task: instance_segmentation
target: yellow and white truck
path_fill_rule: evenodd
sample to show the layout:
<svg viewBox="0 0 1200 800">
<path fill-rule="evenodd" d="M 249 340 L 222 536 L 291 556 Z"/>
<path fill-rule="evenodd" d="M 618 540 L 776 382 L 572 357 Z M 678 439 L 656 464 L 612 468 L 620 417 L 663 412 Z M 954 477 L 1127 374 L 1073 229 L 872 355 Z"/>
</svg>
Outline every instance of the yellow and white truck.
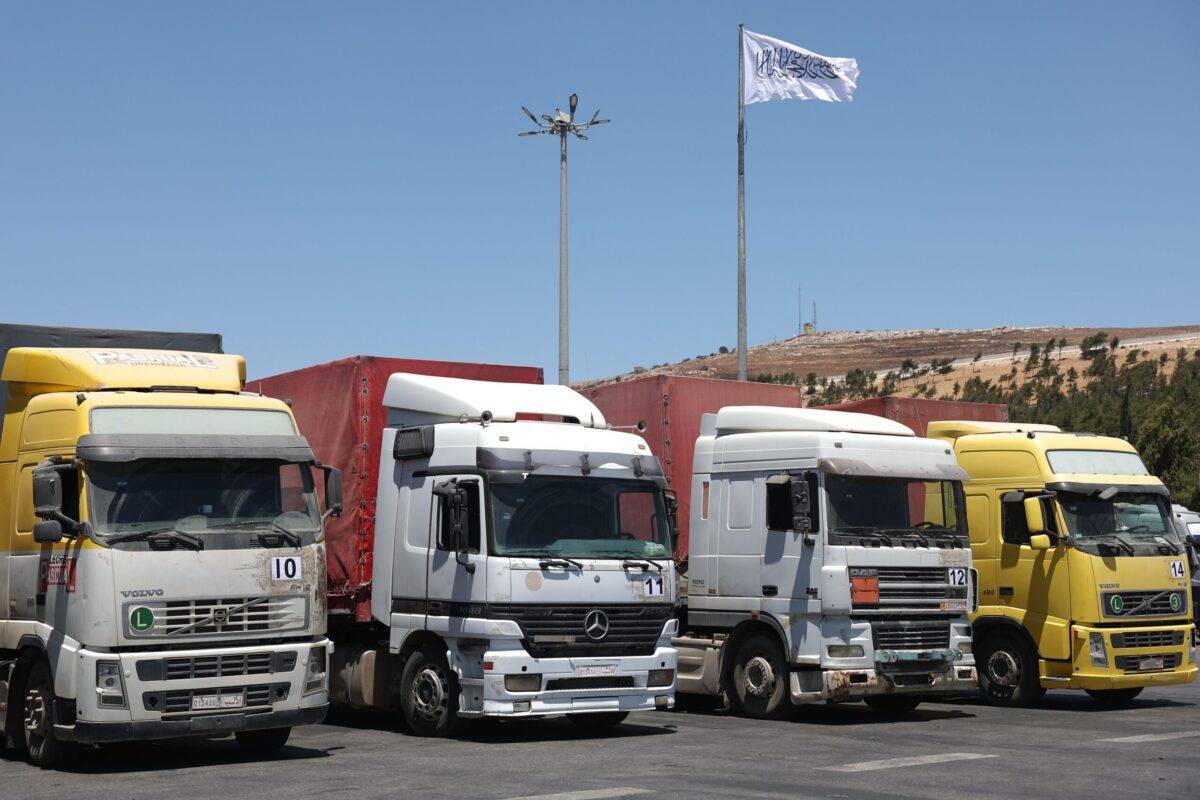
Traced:
<svg viewBox="0 0 1200 800">
<path fill-rule="evenodd" d="M 1122 439 L 1062 431 L 1055 426 L 1018 423 L 944 421 L 929 423 L 927 436 L 952 443 L 959 464 L 971 478 L 964 486 L 973 563 L 979 574 L 979 609 L 973 616 L 974 649 L 983 693 L 993 705 L 1032 706 L 1049 688 L 1082 689 L 1101 702 L 1127 702 L 1148 687 L 1192 682 L 1197 674 L 1193 648 L 1188 556 L 1172 522 L 1168 488 L 1147 470 L 1134 447 Z"/>
<path fill-rule="evenodd" d="M 217 353 L 154 348 L 174 336 L 54 329 L 49 340 L 79 347 L 25 347 L 22 341 L 47 341 L 47 330 L 0 326 L 6 403 L 0 437 L 0 733 L 5 744 L 44 768 L 61 761 L 73 744 L 234 734 L 245 748 L 262 751 L 283 747 L 292 726 L 323 720 L 328 704 L 323 518 L 314 487 L 321 471 L 329 513 L 340 511 L 341 473 L 317 463 L 284 402 L 244 393 L 245 363 L 242 357 Z M 114 341 L 136 341 L 141 347 L 112 346 Z"/>
</svg>

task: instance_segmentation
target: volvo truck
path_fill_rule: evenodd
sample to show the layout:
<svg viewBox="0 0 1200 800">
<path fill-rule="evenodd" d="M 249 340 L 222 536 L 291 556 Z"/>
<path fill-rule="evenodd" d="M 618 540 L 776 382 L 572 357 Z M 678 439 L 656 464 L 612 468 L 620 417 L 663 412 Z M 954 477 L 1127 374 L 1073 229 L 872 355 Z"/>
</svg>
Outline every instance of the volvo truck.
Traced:
<svg viewBox="0 0 1200 800">
<path fill-rule="evenodd" d="M 412 362 L 441 375 L 379 372 L 386 360 L 371 359 L 322 365 L 260 381 L 263 391 L 288 400 L 304 431 L 311 431 L 318 456 L 334 463 L 364 464 L 351 478 L 350 503 L 360 505 L 360 522 L 329 546 L 345 562 L 355 552 L 370 580 L 364 591 L 345 586 L 339 608 L 329 614 L 334 643 L 333 700 L 352 707 L 398 709 L 413 732 L 429 736 L 449 736 L 462 719 L 564 716 L 585 727 L 616 726 L 631 712 L 673 707 L 677 653 L 669 641 L 678 632 L 672 610 L 677 585 L 671 559 L 672 509 L 661 468 L 641 436 L 609 429 L 599 409 L 567 387 L 454 378 L 446 374 L 521 374 L 516 368 Z M 344 562 L 336 566 L 339 583 L 349 574 Z"/>
<path fill-rule="evenodd" d="M 678 609 L 679 691 L 724 696 L 728 705 L 755 718 L 778 718 L 798 704 L 862 700 L 878 712 L 899 713 L 914 710 L 922 700 L 975 690 L 976 675 L 968 613 L 974 609 L 976 580 L 968 542 L 962 485 L 965 475 L 946 444 L 918 437 L 898 422 L 858 413 L 762 406 L 730 406 L 702 417 L 691 473 L 690 540 Z"/>
<path fill-rule="evenodd" d="M 1170 497 L 1163 483 L 1147 471 L 1135 448 L 1123 439 L 1063 431 L 1051 425 L 945 421 L 929 423 L 929 435 L 952 445 L 959 464 L 970 476 L 965 489 L 971 544 L 980 579 L 980 605 L 973 619 L 975 648 L 980 668 L 980 685 L 988 702 L 1003 706 L 1030 706 L 1049 689 L 1082 689 L 1102 703 L 1122 703 L 1133 699 L 1146 687 L 1189 683 L 1195 679 L 1188 559 L 1171 517 Z"/>
<path fill-rule="evenodd" d="M 127 332 L 17 329 L 6 326 L 2 377 L 8 398 L 0 438 L 0 732 L 7 747 L 43 767 L 59 764 L 75 745 L 189 736 L 236 736 L 241 745 L 260 752 L 282 748 L 293 725 L 319 722 L 327 712 L 329 643 L 325 635 L 323 522 L 313 484 L 322 473 L 331 511 L 336 512 L 340 474 L 316 461 L 286 405 L 277 400 L 244 394 L 245 360 L 219 352 L 219 338 L 209 352 L 169 350 L 177 335 Z M 12 346 L 46 339 L 78 347 Z M 141 347 L 113 346 L 125 340 Z"/>
</svg>

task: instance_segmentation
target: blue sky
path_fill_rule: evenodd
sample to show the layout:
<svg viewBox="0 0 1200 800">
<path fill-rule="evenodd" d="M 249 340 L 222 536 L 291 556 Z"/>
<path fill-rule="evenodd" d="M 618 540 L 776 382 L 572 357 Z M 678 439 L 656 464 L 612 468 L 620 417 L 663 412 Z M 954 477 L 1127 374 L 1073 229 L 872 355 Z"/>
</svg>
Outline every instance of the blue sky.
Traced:
<svg viewBox="0 0 1200 800">
<path fill-rule="evenodd" d="M 557 146 L 548 138 L 519 139 L 522 104 L 549 113 L 575 89 L 588 116 L 597 106 L 615 121 L 571 149 L 572 378 L 583 379 L 701 354 L 735 342 L 736 194 L 736 24 L 860 63 L 855 103 L 777 102 L 749 107 L 747 168 L 750 341 L 759 344 L 795 331 L 797 285 L 819 301 L 822 328 L 971 327 L 1005 324 L 1153 325 L 1200 322 L 1200 154 L 1200 5 L 1191 2 L 947 3 L 361 3 L 5 4 L 0 38 L 0 321 L 48 324 L 220 331 L 259 376 L 356 353 L 516 363 L 556 368 Z"/>
</svg>

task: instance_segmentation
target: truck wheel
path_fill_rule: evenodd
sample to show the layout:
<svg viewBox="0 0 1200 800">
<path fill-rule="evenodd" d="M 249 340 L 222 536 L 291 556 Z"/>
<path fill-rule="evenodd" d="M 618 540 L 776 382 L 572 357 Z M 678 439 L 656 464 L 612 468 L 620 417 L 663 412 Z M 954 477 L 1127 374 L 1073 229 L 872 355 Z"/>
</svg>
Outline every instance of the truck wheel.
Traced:
<svg viewBox="0 0 1200 800">
<path fill-rule="evenodd" d="M 999 632 L 984 638 L 978 672 L 980 687 L 987 701 L 993 705 L 1007 707 L 1029 707 L 1037 703 L 1045 693 L 1039 682 L 1037 658 L 1030 648 L 1014 635 L 1004 632 Z"/>
<path fill-rule="evenodd" d="M 864 698 L 864 703 L 873 710 L 880 713 L 897 715 L 911 713 L 918 707 L 921 702 L 919 698 L 905 695 L 878 695 Z"/>
<path fill-rule="evenodd" d="M 68 756 L 72 749 L 70 744 L 57 739 L 53 731 L 54 713 L 54 696 L 49 664 L 39 657 L 31 666 L 27 679 L 21 714 L 23 720 L 24 748 L 30 763 L 43 769 L 54 768 Z"/>
<path fill-rule="evenodd" d="M 1108 705 L 1121 705 L 1130 702 L 1144 691 L 1142 687 L 1133 688 L 1104 690 L 1095 690 L 1089 689 L 1085 691 L 1095 700 L 1100 703 Z"/>
<path fill-rule="evenodd" d="M 418 735 L 430 737 L 449 737 L 457 727 L 459 691 L 456 676 L 449 668 L 443 651 L 432 645 L 427 644 L 410 655 L 403 670 L 401 682 L 401 706 L 403 715 L 411 730 Z"/>
<path fill-rule="evenodd" d="M 567 718 L 575 725 L 585 729 L 601 730 L 614 728 L 622 724 L 629 715 L 629 712 L 600 712 L 596 713 L 568 714 Z"/>
<path fill-rule="evenodd" d="M 751 717 L 759 719 L 779 719 L 792 709 L 788 695 L 788 672 L 784 655 L 775 638 L 764 634 L 756 634 L 749 637 L 738 650 L 731 674 L 733 697 L 737 709 Z"/>
<path fill-rule="evenodd" d="M 274 753 L 282 749 L 286 744 L 292 730 L 291 726 L 285 728 L 261 730 L 241 731 L 235 732 L 235 737 L 240 747 L 249 753 L 264 755 Z"/>
</svg>

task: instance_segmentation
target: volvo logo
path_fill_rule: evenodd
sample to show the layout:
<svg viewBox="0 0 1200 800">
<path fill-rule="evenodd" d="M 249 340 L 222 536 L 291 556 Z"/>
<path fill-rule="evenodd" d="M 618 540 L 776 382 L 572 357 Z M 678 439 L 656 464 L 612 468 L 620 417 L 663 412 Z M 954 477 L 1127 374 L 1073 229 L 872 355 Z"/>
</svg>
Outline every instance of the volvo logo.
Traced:
<svg viewBox="0 0 1200 800">
<path fill-rule="evenodd" d="M 585 616 L 583 625 L 586 635 L 595 642 L 601 640 L 607 635 L 609 628 L 609 617 L 602 611 L 597 609 L 591 611 Z"/>
<path fill-rule="evenodd" d="M 222 607 L 214 609 L 212 617 L 214 623 L 217 625 L 225 625 L 228 621 L 229 609 Z"/>
</svg>

